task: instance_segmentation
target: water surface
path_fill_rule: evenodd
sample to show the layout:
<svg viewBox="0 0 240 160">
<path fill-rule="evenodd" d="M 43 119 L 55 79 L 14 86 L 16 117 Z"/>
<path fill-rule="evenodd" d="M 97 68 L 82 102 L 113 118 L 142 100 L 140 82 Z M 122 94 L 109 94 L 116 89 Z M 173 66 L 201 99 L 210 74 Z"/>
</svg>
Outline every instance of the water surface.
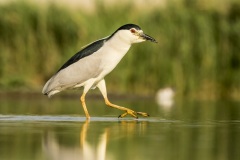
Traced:
<svg viewBox="0 0 240 160">
<path fill-rule="evenodd" d="M 87 98 L 87 104 L 91 117 L 90 121 L 86 121 L 84 114 L 77 98 L 58 98 L 50 99 L 38 97 L 34 98 L 19 97 L 17 98 L 4 98 L 0 99 L 0 160 L 14 160 L 18 159 L 31 160 L 54 159 L 58 160 L 71 159 L 98 160 L 102 159 L 113 160 L 134 160 L 159 159 L 170 160 L 174 159 L 187 160 L 197 159 L 212 160 L 216 159 L 227 160 L 236 160 L 240 159 L 240 103 L 231 101 L 205 102 L 177 102 L 171 107 L 158 106 L 153 99 L 112 99 L 118 104 L 126 106 L 138 111 L 143 111 L 148 112 L 151 116 L 147 118 L 140 117 L 137 119 L 130 117 L 119 119 L 116 117 L 123 112 L 105 106 L 102 98 Z"/>
</svg>

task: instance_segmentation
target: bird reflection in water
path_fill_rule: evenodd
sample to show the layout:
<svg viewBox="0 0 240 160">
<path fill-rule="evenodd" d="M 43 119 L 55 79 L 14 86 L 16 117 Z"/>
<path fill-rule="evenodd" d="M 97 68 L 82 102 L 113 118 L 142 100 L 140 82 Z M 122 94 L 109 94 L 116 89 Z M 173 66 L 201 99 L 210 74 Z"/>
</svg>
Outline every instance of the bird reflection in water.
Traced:
<svg viewBox="0 0 240 160">
<path fill-rule="evenodd" d="M 80 143 L 82 150 L 83 155 L 82 156 L 84 160 L 86 159 L 91 160 L 105 160 L 106 151 L 107 139 L 107 132 L 108 132 L 106 128 L 103 133 L 100 135 L 99 140 L 97 147 L 97 150 L 95 151 L 94 147 L 93 147 L 88 143 L 86 139 L 87 139 L 87 133 L 89 125 L 89 120 L 87 120 L 83 125 L 83 126 L 80 132 Z"/>
<path fill-rule="evenodd" d="M 48 158 L 52 160 L 64 160 L 66 159 L 77 160 L 81 159 L 86 160 L 97 160 L 114 159 L 114 153 L 108 152 L 107 147 L 108 143 L 117 143 L 119 139 L 131 137 L 137 132 L 141 134 L 144 134 L 147 126 L 147 122 L 143 121 L 121 121 L 114 123 L 110 123 L 111 125 L 107 126 L 103 126 L 101 133 L 96 135 L 95 131 L 92 126 L 93 131 L 91 128 L 90 121 L 86 120 L 82 126 L 80 132 L 80 145 L 77 146 L 75 145 L 71 147 L 60 144 L 55 137 L 53 132 L 47 132 L 44 136 L 42 141 L 43 151 Z M 98 136 L 93 138 L 98 140 L 93 144 L 86 139 L 92 138 L 88 135 L 94 135 Z"/>
</svg>

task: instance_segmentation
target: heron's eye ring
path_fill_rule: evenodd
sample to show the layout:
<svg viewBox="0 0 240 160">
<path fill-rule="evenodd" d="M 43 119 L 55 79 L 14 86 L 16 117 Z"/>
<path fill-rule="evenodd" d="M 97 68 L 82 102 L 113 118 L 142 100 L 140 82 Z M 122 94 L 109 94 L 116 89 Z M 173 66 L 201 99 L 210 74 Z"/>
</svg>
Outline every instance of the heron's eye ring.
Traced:
<svg viewBox="0 0 240 160">
<path fill-rule="evenodd" d="M 136 30 L 133 28 L 130 29 L 131 33 L 136 33 Z"/>
</svg>

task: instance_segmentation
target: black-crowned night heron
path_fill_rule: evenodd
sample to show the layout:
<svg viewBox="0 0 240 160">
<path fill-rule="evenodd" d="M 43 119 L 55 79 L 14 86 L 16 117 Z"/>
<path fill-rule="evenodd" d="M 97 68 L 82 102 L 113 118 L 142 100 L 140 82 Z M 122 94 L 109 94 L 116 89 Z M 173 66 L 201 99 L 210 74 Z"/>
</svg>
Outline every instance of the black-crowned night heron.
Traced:
<svg viewBox="0 0 240 160">
<path fill-rule="evenodd" d="M 66 89 L 84 87 L 83 93 L 80 98 L 86 117 L 86 118 L 90 118 L 86 105 L 85 100 L 85 96 L 88 91 L 92 88 L 98 87 L 102 94 L 104 98 L 106 105 L 120 110 L 126 111 L 118 117 L 123 117 L 128 114 L 136 118 L 137 118 L 137 115 L 150 116 L 146 113 L 142 112 L 136 112 L 130 109 L 113 104 L 108 100 L 105 81 L 104 77 L 113 70 L 130 48 L 133 43 L 137 43 L 142 42 L 148 40 L 152 42 L 156 42 L 155 39 L 143 33 L 143 32 L 139 26 L 134 24 L 126 24 L 117 29 L 113 34 L 105 38 L 96 41 L 88 45 L 69 59 L 47 82 L 41 92 L 49 97 L 53 95 Z"/>
</svg>

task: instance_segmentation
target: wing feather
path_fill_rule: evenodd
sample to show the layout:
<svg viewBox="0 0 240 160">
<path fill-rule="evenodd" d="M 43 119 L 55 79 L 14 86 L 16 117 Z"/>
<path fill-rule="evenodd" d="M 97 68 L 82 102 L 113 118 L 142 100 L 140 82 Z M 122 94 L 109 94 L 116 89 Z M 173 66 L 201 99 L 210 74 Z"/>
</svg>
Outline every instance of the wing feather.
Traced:
<svg viewBox="0 0 240 160">
<path fill-rule="evenodd" d="M 101 62 L 101 57 L 96 56 L 98 55 L 92 54 L 98 52 L 105 42 L 105 39 L 101 39 L 90 44 L 70 58 L 47 82 L 44 87 L 42 91 L 43 94 L 47 94 L 52 91 L 56 90 L 60 91 L 74 86 L 78 84 L 80 84 L 91 78 L 94 78 L 98 76 L 101 72 L 101 68 L 99 68 L 99 66 Z"/>
<path fill-rule="evenodd" d="M 92 43 L 88 45 L 84 48 L 78 52 L 73 56 L 66 62 L 63 65 L 57 72 L 59 72 L 61 70 L 66 68 L 76 62 L 83 58 L 88 56 L 94 53 L 100 49 L 103 45 L 105 41 L 105 37 L 104 39 L 101 39 Z"/>
</svg>

